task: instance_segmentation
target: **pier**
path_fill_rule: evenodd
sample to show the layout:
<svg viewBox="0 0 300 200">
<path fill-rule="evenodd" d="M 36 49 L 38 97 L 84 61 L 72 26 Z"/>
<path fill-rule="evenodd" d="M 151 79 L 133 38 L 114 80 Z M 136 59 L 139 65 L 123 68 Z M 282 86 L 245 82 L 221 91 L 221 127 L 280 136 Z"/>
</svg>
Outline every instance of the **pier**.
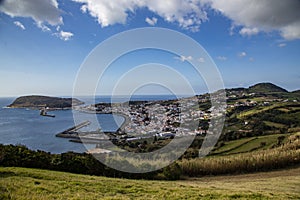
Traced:
<svg viewBox="0 0 300 200">
<path fill-rule="evenodd" d="M 56 133 L 56 137 L 71 138 L 78 138 L 78 132 L 79 134 L 78 130 L 86 126 L 90 125 L 91 122 L 89 121 L 85 121 L 83 122 L 68 129 L 67 129 L 64 131 L 57 134 Z"/>
<path fill-rule="evenodd" d="M 67 138 L 69 138 L 71 142 L 84 143 L 94 144 L 98 144 L 100 142 L 107 141 L 111 139 L 116 137 L 116 132 L 102 132 L 101 130 L 89 131 L 86 132 L 78 131 L 82 128 L 91 124 L 91 122 L 89 121 L 85 121 L 77 125 L 67 129 L 57 134 L 56 133 L 56 137 Z"/>
</svg>

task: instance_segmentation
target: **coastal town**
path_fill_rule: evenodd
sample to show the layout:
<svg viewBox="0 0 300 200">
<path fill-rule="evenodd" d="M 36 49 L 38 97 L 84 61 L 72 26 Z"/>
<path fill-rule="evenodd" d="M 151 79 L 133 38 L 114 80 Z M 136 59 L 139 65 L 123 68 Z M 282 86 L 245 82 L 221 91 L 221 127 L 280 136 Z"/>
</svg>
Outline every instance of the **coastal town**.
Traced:
<svg viewBox="0 0 300 200">
<path fill-rule="evenodd" d="M 104 103 L 94 104 L 96 105 L 81 106 L 79 109 L 84 112 L 99 114 L 111 114 L 124 116 L 125 120 L 122 126 L 117 130 L 115 139 L 125 139 L 129 141 L 138 139 L 142 137 L 157 137 L 161 139 L 174 138 L 175 136 L 198 135 L 205 134 L 211 117 L 211 111 L 203 111 L 195 108 L 197 107 L 199 100 L 197 96 L 194 97 L 184 98 L 176 100 L 160 101 L 133 101 L 129 102 L 112 104 Z M 199 126 L 199 120 L 205 121 L 206 128 Z M 204 99 L 202 99 L 203 103 Z"/>
<path fill-rule="evenodd" d="M 126 142 L 140 141 L 146 139 L 173 139 L 174 137 L 195 136 L 205 136 L 210 133 L 209 129 L 212 118 L 222 117 L 222 109 L 226 111 L 226 115 L 231 116 L 229 121 L 238 118 L 239 128 L 236 132 L 252 132 L 253 126 L 247 126 L 250 122 L 240 114 L 241 111 L 255 109 L 257 108 L 262 110 L 270 108 L 274 105 L 280 103 L 297 103 L 299 99 L 282 96 L 278 96 L 277 92 L 266 95 L 254 89 L 236 88 L 234 89 L 227 89 L 225 99 L 227 104 L 227 108 L 222 107 L 218 108 L 211 105 L 211 94 L 198 95 L 191 97 L 182 98 L 171 100 L 143 101 L 131 101 L 120 103 L 100 103 L 89 105 L 82 105 L 72 108 L 79 111 L 94 114 L 110 114 L 122 116 L 125 120 L 120 127 L 114 132 L 102 132 L 101 129 L 88 132 L 81 131 L 76 125 L 72 131 L 65 131 L 56 135 L 62 137 L 73 138 L 75 142 L 99 143 L 100 141 L 111 140 L 116 143 L 121 141 Z M 221 94 L 216 93 L 213 97 L 217 99 L 221 98 Z M 224 132 L 233 130 L 227 124 Z M 284 94 L 286 91 L 278 91 Z M 88 126 L 89 122 L 84 125 Z"/>
</svg>

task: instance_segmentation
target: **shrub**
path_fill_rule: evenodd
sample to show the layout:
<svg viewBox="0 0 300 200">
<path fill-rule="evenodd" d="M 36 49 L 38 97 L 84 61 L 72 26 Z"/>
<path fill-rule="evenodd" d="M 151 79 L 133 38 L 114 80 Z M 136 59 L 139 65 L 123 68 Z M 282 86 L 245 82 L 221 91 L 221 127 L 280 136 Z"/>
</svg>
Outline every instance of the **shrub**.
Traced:
<svg viewBox="0 0 300 200">
<path fill-rule="evenodd" d="M 163 169 L 163 174 L 166 178 L 168 180 L 176 180 L 180 179 L 180 177 L 182 173 L 182 171 L 178 163 L 174 163 L 168 166 Z"/>
</svg>

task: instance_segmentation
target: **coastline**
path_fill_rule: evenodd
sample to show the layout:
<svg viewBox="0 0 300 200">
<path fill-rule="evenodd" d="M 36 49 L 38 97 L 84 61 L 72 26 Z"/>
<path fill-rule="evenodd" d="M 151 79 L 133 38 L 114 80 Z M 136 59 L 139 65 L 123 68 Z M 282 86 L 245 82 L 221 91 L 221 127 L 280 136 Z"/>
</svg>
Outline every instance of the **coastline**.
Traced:
<svg viewBox="0 0 300 200">
<path fill-rule="evenodd" d="M 31 107 L 19 106 L 21 107 L 17 106 L 6 106 L 2 108 L 15 109 L 28 109 L 35 110 L 39 110 L 44 107 Z M 52 108 L 46 109 L 49 111 L 64 110 L 72 110 L 72 107 L 66 107 L 64 108 Z"/>
</svg>

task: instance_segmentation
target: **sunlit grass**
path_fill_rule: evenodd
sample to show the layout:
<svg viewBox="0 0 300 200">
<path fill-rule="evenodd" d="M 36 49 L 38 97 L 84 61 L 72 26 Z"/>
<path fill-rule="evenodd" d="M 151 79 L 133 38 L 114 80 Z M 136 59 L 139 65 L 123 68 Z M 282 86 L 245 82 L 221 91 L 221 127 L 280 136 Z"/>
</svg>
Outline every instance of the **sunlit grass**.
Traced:
<svg viewBox="0 0 300 200">
<path fill-rule="evenodd" d="M 226 142 L 223 144 L 225 145 L 215 150 L 214 153 L 218 154 L 223 153 L 230 153 L 230 151 L 239 147 L 240 146 L 245 145 L 243 144 L 247 143 L 252 140 L 256 138 L 244 138 L 242 139 Z"/>
<path fill-rule="evenodd" d="M 300 175 L 299 174 L 299 169 L 284 171 L 277 175 L 267 174 L 253 175 L 249 177 L 245 176 L 219 177 L 209 177 L 200 179 L 168 182 L 166 181 L 155 181 L 133 180 L 108 178 L 73 174 L 60 172 L 33 169 L 15 168 L 0 168 L 0 199 L 96 199 L 238 199 L 300 199 L 300 193 L 294 188 L 299 186 Z"/>
</svg>

